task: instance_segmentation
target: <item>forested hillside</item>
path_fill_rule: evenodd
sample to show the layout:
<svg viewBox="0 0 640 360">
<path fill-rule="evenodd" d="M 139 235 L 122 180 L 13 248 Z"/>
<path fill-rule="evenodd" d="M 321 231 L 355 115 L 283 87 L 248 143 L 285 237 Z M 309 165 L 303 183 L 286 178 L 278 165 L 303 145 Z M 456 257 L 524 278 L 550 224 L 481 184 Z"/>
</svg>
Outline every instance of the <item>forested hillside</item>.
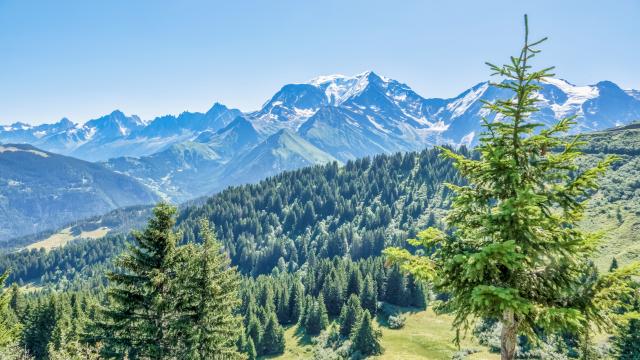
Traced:
<svg viewBox="0 0 640 360">
<path fill-rule="evenodd" d="M 446 182 L 458 182 L 455 170 L 448 161 L 438 156 L 439 150 L 432 149 L 419 152 L 378 156 L 349 162 L 342 167 L 336 163 L 306 168 L 272 177 L 257 184 L 230 188 L 208 199 L 205 204 L 186 207 L 178 216 L 177 228 L 182 233 L 182 242 L 193 240 L 198 230 L 197 219 L 207 217 L 214 225 L 219 238 L 228 250 L 233 261 L 243 273 L 256 275 L 269 272 L 281 261 L 293 270 L 305 263 L 311 254 L 317 258 L 347 255 L 354 260 L 380 254 L 385 245 L 402 243 L 420 227 L 435 224 L 447 206 L 447 189 L 442 185 Z M 6 254 L 0 257 L 0 271 L 13 268 L 11 279 L 29 282 L 44 280 L 59 285 L 82 275 L 85 270 L 112 256 L 122 248 L 123 237 L 112 235 L 100 240 L 84 240 L 49 252 L 34 250 Z M 96 257 L 83 254 L 98 254 Z M 48 273 L 45 279 L 39 278 Z"/>
<path fill-rule="evenodd" d="M 379 254 L 384 246 L 402 243 L 418 229 L 438 222 L 448 205 L 448 191 L 442 183 L 460 181 L 450 162 L 437 156 L 438 150 L 434 150 L 378 156 L 349 162 L 342 166 L 331 164 L 306 168 L 274 176 L 256 184 L 230 188 L 208 199 L 204 204 L 198 203 L 185 207 L 178 215 L 178 226 L 183 235 L 183 242 L 193 239 L 198 230 L 196 220 L 204 215 L 214 224 L 219 238 L 228 249 L 234 263 L 246 274 L 268 273 L 280 260 L 293 269 L 301 266 L 312 252 L 317 257 L 348 254 L 353 259 Z M 640 183 L 640 127 L 629 127 L 582 135 L 584 154 L 581 160 L 586 165 L 608 154 L 616 154 L 622 157 L 601 180 L 602 187 L 588 206 L 588 215 L 583 222 L 584 227 L 604 230 L 603 249 L 596 261 L 601 269 L 607 269 L 614 257 L 623 263 L 640 258 L 637 215 L 640 211 Z M 34 250 L 2 255 L 0 259 L 0 271 L 12 267 L 11 279 L 27 282 L 40 281 L 40 277 L 46 273 L 45 283 L 57 283 L 60 279 L 71 280 L 82 275 L 87 268 L 110 258 L 122 248 L 123 236 L 109 236 L 98 241 L 85 240 L 48 252 Z M 133 218 L 125 213 L 112 216 L 113 227 L 118 228 L 118 219 Z M 82 254 L 101 254 L 94 259 Z M 105 244 L 121 244 L 115 247 Z"/>
</svg>

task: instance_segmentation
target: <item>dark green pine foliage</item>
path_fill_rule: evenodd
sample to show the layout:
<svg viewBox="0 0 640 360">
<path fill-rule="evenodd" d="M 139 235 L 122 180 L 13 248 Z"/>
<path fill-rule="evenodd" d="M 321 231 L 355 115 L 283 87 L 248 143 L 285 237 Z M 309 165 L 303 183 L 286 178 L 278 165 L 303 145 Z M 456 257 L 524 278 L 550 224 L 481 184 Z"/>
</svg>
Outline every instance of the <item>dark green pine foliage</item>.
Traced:
<svg viewBox="0 0 640 360">
<path fill-rule="evenodd" d="M 333 269 L 325 280 L 322 292 L 327 311 L 330 316 L 339 316 L 345 298 L 344 295 L 344 287 L 342 277 L 340 277 L 337 271 Z"/>
<path fill-rule="evenodd" d="M 379 340 L 381 336 L 381 333 L 373 328 L 371 315 L 366 309 L 360 318 L 356 326 L 353 330 L 351 337 L 352 345 L 352 349 L 365 357 L 374 355 L 381 354 L 383 350 L 380 344 Z"/>
<path fill-rule="evenodd" d="M 55 307 L 56 299 L 52 296 L 40 298 L 33 304 L 29 304 L 25 310 L 26 315 L 25 322 L 25 328 L 22 335 L 22 341 L 27 351 L 33 356 L 38 359 L 48 359 L 48 345 L 55 326 Z"/>
<path fill-rule="evenodd" d="M 176 262 L 176 279 L 173 283 L 172 297 L 176 295 L 178 314 L 172 321 L 174 339 L 183 338 L 185 348 L 183 354 L 189 353 L 189 359 L 233 359 L 242 358 L 235 345 L 236 341 L 242 334 L 242 317 L 235 313 L 240 303 L 238 294 L 240 279 L 236 269 L 230 266 L 230 261 L 211 229 L 207 220 L 202 219 L 199 224 L 199 238 L 201 245 L 190 244 L 177 249 Z"/>
<path fill-rule="evenodd" d="M 259 320 L 254 312 L 248 313 L 248 321 L 246 329 L 247 338 L 249 339 L 254 346 L 254 349 L 257 350 L 256 344 L 259 346 L 262 342 L 263 330 Z"/>
<path fill-rule="evenodd" d="M 321 295 L 316 299 L 309 299 L 307 306 L 305 310 L 305 319 L 304 326 L 307 334 L 313 336 L 317 335 L 328 326 L 329 322 L 324 300 L 323 295 Z"/>
<path fill-rule="evenodd" d="M 386 285 L 385 300 L 392 304 L 401 306 L 406 305 L 407 300 L 405 294 L 405 279 L 398 266 L 393 266 L 390 270 L 387 279 Z"/>
<path fill-rule="evenodd" d="M 47 347 L 49 355 L 55 352 L 58 353 L 66 353 L 67 350 L 74 351 L 66 348 L 72 346 L 78 339 L 77 334 L 74 334 L 72 326 L 72 309 L 70 303 L 59 298 L 54 305 L 54 324 L 50 339 Z"/>
<path fill-rule="evenodd" d="M 243 348 L 243 353 L 247 355 L 248 359 L 249 360 L 256 360 L 258 355 L 257 354 L 256 348 L 253 340 L 251 337 L 247 337 L 247 340 Z"/>
<path fill-rule="evenodd" d="M 362 315 L 363 310 L 360 304 L 359 298 L 354 294 L 352 294 L 342 309 L 339 320 L 340 328 L 340 334 L 345 337 L 349 337 L 352 331 L 357 324 L 361 315 Z"/>
<path fill-rule="evenodd" d="M 618 327 L 618 332 L 613 342 L 616 355 L 618 360 L 640 360 L 640 299 L 640 291 L 634 304 L 635 317 L 631 318 L 629 321 Z"/>
<path fill-rule="evenodd" d="M 10 306 L 11 292 L 5 291 L 4 286 L 5 281 L 8 276 L 8 272 L 0 275 L 0 349 L 11 344 L 16 340 L 18 333 L 17 320 Z"/>
<path fill-rule="evenodd" d="M 268 316 L 265 326 L 264 331 L 262 338 L 261 349 L 261 355 L 274 355 L 283 353 L 285 348 L 284 331 L 282 327 L 279 323 L 275 313 L 271 312 Z"/>
<path fill-rule="evenodd" d="M 296 279 L 291 286 L 290 293 L 288 308 L 289 314 L 288 312 L 289 323 L 293 324 L 297 323 L 300 319 L 303 311 L 304 303 L 304 289 L 302 284 Z"/>
<path fill-rule="evenodd" d="M 370 274 L 365 277 L 364 283 L 363 290 L 360 296 L 361 304 L 362 308 L 369 311 L 371 314 L 375 315 L 377 312 L 377 301 L 378 303 L 376 285 L 372 278 Z"/>
<path fill-rule="evenodd" d="M 416 280 L 414 276 L 409 276 L 406 280 L 406 305 L 409 306 L 416 307 L 421 309 L 425 309 L 427 305 L 427 301 L 426 294 L 423 284 Z"/>
<path fill-rule="evenodd" d="M 176 209 L 168 204 L 158 204 L 153 212 L 153 216 L 144 231 L 133 233 L 135 241 L 117 261 L 118 270 L 109 274 L 109 284 L 108 293 L 110 301 L 104 311 L 105 320 L 102 324 L 106 356 L 127 356 L 133 359 L 147 358 L 156 359 L 170 359 L 173 355 L 174 339 L 170 331 L 170 325 L 174 315 L 174 307 L 170 284 L 172 274 L 176 243 L 176 235 L 173 230 Z"/>
<path fill-rule="evenodd" d="M 352 294 L 359 295 L 362 291 L 362 275 L 357 267 L 351 267 L 350 269 L 345 296 L 348 297 Z"/>
<path fill-rule="evenodd" d="M 617 259 L 614 257 L 612 260 L 612 261 L 609 268 L 609 272 L 612 272 L 618 269 L 619 267 Z"/>
</svg>

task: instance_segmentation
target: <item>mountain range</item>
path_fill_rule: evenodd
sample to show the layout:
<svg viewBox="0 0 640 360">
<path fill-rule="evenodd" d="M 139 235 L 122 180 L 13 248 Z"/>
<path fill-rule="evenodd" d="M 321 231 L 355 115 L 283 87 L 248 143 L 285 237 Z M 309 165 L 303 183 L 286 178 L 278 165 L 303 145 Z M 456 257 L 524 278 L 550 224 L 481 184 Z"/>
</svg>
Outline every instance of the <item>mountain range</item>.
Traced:
<svg viewBox="0 0 640 360">
<path fill-rule="evenodd" d="M 439 144 L 474 146 L 481 132 L 481 118 L 496 121 L 483 107 L 484 103 L 511 96 L 507 90 L 490 86 L 488 82 L 479 83 L 453 98 L 424 98 L 405 84 L 370 71 L 353 76 L 333 75 L 319 77 L 305 83 L 285 85 L 257 111 L 243 112 L 217 103 L 205 113 L 185 112 L 177 116 L 169 115 L 146 121 L 134 115 L 128 116 L 120 111 L 78 125 L 65 118 L 56 123 L 33 126 L 21 123 L 0 127 L 0 143 L 28 143 L 44 150 L 100 163 L 111 170 L 133 177 L 167 200 L 178 202 L 219 191 L 228 186 L 256 181 L 286 170 L 333 161 L 341 162 L 374 154 L 416 150 Z M 610 128 L 640 120 L 640 91 L 624 90 L 608 80 L 586 86 L 578 86 L 561 79 L 548 78 L 541 86 L 538 96 L 541 109 L 534 119 L 546 125 L 566 116 L 576 116 L 575 132 L 585 132 Z"/>
</svg>

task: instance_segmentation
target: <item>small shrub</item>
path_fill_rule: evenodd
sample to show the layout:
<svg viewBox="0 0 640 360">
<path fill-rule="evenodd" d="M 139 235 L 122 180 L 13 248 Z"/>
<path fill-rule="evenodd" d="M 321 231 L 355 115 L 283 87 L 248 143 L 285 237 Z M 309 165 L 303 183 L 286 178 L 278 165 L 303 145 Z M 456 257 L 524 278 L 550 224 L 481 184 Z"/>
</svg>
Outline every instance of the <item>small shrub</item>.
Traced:
<svg viewBox="0 0 640 360">
<path fill-rule="evenodd" d="M 388 318 L 388 327 L 391 329 L 400 329 L 404 327 L 406 321 L 406 317 L 402 314 L 399 314 L 395 315 L 390 315 Z"/>
</svg>

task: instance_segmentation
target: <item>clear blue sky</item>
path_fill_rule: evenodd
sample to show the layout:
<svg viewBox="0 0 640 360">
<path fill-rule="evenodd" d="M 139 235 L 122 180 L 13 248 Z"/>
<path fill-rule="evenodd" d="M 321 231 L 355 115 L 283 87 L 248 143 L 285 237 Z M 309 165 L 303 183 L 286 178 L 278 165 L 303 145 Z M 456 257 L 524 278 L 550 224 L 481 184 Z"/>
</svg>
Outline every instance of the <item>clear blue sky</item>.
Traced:
<svg viewBox="0 0 640 360">
<path fill-rule="evenodd" d="M 353 74 L 372 69 L 378 73 L 407 83 L 425 97 L 450 97 L 487 78 L 488 72 L 483 61 L 502 62 L 517 51 L 522 33 L 522 14 L 529 13 L 533 36 L 550 36 L 538 64 L 556 64 L 558 76 L 577 84 L 588 84 L 607 79 L 625 88 L 640 88 L 640 0 L 437 1 L 379 1 L 375 0 L 307 1 L 300 0 L 166 1 L 153 0 L 65 1 L 0 0 L 0 124 L 18 121 L 36 123 L 57 121 L 64 116 L 81 123 L 117 109 L 149 119 L 162 114 L 206 110 L 216 101 L 247 111 L 256 109 L 284 84 L 305 81 L 318 75 L 336 73 Z"/>
</svg>

